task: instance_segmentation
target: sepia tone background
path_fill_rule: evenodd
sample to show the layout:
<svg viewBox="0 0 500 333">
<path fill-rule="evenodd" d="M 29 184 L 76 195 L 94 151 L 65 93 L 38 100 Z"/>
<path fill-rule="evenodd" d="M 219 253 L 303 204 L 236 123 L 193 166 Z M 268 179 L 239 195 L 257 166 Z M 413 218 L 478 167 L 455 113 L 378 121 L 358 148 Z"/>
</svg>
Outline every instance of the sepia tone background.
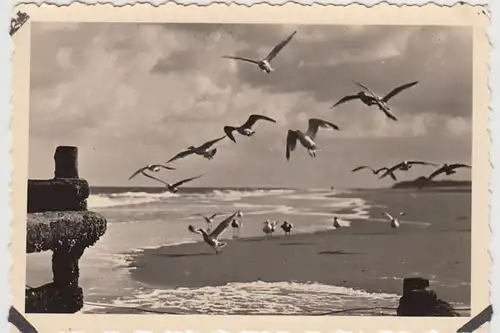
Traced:
<svg viewBox="0 0 500 333">
<path fill-rule="evenodd" d="M 419 24 L 447 24 L 458 25 L 467 22 L 478 27 L 474 34 L 474 120 L 473 221 L 488 221 L 488 183 L 490 168 L 488 163 L 489 139 L 486 130 L 488 116 L 487 109 L 489 93 L 486 84 L 487 66 L 486 55 L 489 49 L 485 33 L 487 19 L 477 14 L 475 9 L 468 6 L 447 8 L 430 5 L 422 7 L 402 8 L 386 5 L 380 5 L 369 9 L 362 6 L 351 6 L 342 8 L 317 6 L 307 8 L 297 5 L 288 5 L 280 8 L 281 19 L 275 15 L 277 8 L 264 5 L 250 8 L 217 6 L 189 8 L 189 15 L 184 7 L 172 5 L 158 9 L 146 5 L 116 9 L 110 6 L 88 7 L 73 4 L 70 8 L 23 6 L 35 22 L 39 20 L 53 20 L 62 18 L 80 21 L 90 18 L 89 9 L 93 16 L 105 21 L 114 20 L 164 20 L 211 20 L 224 19 L 230 10 L 232 19 L 261 21 L 269 20 L 285 22 L 302 22 L 313 13 L 315 22 L 331 23 L 332 16 L 327 13 L 335 10 L 337 21 L 353 23 L 372 24 L 383 18 L 391 17 L 392 23 Z M 326 329 L 331 327 L 332 319 L 340 327 L 354 331 L 363 328 L 365 332 L 369 326 L 373 331 L 381 329 L 406 329 L 408 325 L 437 330 L 455 329 L 465 323 L 466 318 L 450 319 L 437 321 L 433 318 L 419 319 L 398 318 L 397 322 L 390 318 L 360 318 L 354 323 L 347 318 L 284 318 L 264 317 L 257 322 L 238 319 L 204 318 L 203 327 L 194 327 L 192 318 L 147 316 L 147 325 L 144 316 L 136 316 L 118 321 L 116 316 L 94 316 L 93 325 L 88 327 L 86 316 L 74 316 L 62 318 L 56 322 L 44 320 L 40 315 L 28 315 L 29 320 L 43 332 L 74 327 L 90 332 L 98 332 L 110 328 L 123 332 L 131 332 L 135 329 L 148 329 L 152 331 L 164 331 L 168 320 L 168 328 L 204 330 L 222 328 L 230 330 L 257 329 L 298 331 Z M 28 105 L 26 101 L 28 96 L 29 56 L 30 30 L 25 29 L 14 37 L 16 52 L 14 60 L 15 75 L 14 88 L 17 93 L 14 97 L 15 114 L 13 128 L 15 132 L 14 149 L 14 165 L 16 172 L 13 185 L 14 190 L 13 201 L 15 221 L 12 251 L 15 258 L 13 273 L 15 304 L 18 308 L 23 301 L 22 295 L 24 288 L 24 247 L 25 181 L 28 176 L 27 163 Z M 472 277 L 472 301 L 473 315 L 479 312 L 488 304 L 489 288 L 487 281 L 490 261 L 487 250 L 489 242 L 488 224 L 473 223 L 473 260 L 477 268 Z M 74 12 L 78 6 L 78 16 Z"/>
</svg>

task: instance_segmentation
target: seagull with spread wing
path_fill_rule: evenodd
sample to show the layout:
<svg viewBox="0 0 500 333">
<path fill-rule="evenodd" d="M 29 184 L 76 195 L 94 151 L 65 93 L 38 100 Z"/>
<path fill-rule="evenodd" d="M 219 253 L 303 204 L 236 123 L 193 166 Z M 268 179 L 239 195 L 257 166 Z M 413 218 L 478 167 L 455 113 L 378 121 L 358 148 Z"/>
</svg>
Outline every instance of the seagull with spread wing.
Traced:
<svg viewBox="0 0 500 333">
<path fill-rule="evenodd" d="M 209 160 L 213 159 L 217 151 L 217 148 L 210 149 L 213 145 L 222 140 L 227 136 L 223 136 L 207 142 L 197 147 L 193 146 L 189 146 L 186 150 L 180 152 L 169 160 L 167 164 L 179 159 L 186 157 L 192 154 L 198 155 Z"/>
<path fill-rule="evenodd" d="M 397 217 L 393 217 L 392 215 L 387 212 L 384 212 L 381 214 L 385 215 L 390 222 L 391 227 L 393 228 L 397 228 L 401 225 L 400 224 Z M 404 216 L 405 214 L 405 212 L 400 212 L 398 216 Z"/>
<path fill-rule="evenodd" d="M 180 186 L 186 183 L 199 178 L 203 176 L 201 175 L 196 176 L 190 178 L 184 179 L 173 184 L 170 184 L 158 178 L 148 174 L 142 170 L 142 174 L 147 177 L 157 181 L 160 182 L 166 186 L 168 191 L 172 193 L 174 193 L 178 192 Z"/>
<path fill-rule="evenodd" d="M 147 170 L 150 171 L 154 172 L 158 172 L 163 168 L 169 170 L 175 170 L 175 168 L 171 167 L 161 164 L 149 164 L 139 169 L 132 174 L 129 178 L 129 180 L 130 180 L 140 173 Z"/>
<path fill-rule="evenodd" d="M 385 96 L 381 97 L 377 95 L 364 85 L 355 81 L 352 81 L 357 85 L 364 90 L 354 95 L 349 95 L 342 98 L 336 103 L 330 108 L 332 108 L 338 105 L 352 100 L 359 99 L 363 103 L 368 106 L 376 105 L 387 117 L 395 121 L 398 120 L 395 115 L 390 112 L 390 108 L 387 103 L 395 96 L 401 92 L 419 83 L 416 81 L 399 86 L 394 89 Z"/>
<path fill-rule="evenodd" d="M 263 58 L 258 60 L 245 57 L 233 56 L 223 56 L 223 58 L 232 59 L 248 62 L 256 65 L 264 72 L 268 74 L 275 70 L 271 67 L 271 62 L 278 54 L 291 40 L 297 31 L 295 31 L 288 37 L 282 41 L 273 48 L 268 55 Z"/>
<path fill-rule="evenodd" d="M 356 172 L 361 170 L 366 169 L 370 170 L 374 175 L 378 175 L 379 172 L 386 170 L 386 171 L 390 169 L 386 167 L 382 167 L 378 169 L 374 169 L 368 166 L 360 166 L 351 170 L 351 172 Z"/>
<path fill-rule="evenodd" d="M 436 165 L 438 164 L 421 161 L 407 161 L 405 160 L 387 169 L 385 173 L 380 176 L 379 179 L 386 177 L 387 175 L 391 175 L 391 179 L 392 177 L 395 181 L 394 172 L 398 170 L 402 171 L 406 171 L 410 170 L 413 165 L 419 165 L 438 166 Z"/>
<path fill-rule="evenodd" d="M 420 189 L 425 186 L 427 182 L 431 181 L 432 179 L 441 174 L 450 175 L 451 175 L 456 173 L 456 169 L 463 168 L 467 168 L 471 169 L 471 166 L 464 164 L 460 163 L 450 164 L 445 163 L 440 167 L 433 172 L 432 174 L 427 177 L 425 177 L 425 181 L 420 185 L 419 189 Z"/>
<path fill-rule="evenodd" d="M 305 133 L 299 130 L 288 130 L 286 141 L 286 159 L 289 160 L 291 152 L 295 150 L 297 142 L 297 139 L 303 147 L 307 149 L 310 156 L 314 158 L 316 155 L 316 151 L 320 150 L 314 141 L 317 134 L 319 128 L 328 128 L 332 129 L 339 130 L 338 126 L 330 122 L 320 119 L 314 118 L 310 118 L 308 124 L 308 128 Z"/>
<path fill-rule="evenodd" d="M 201 214 L 197 214 L 195 215 L 203 217 L 206 223 L 207 223 L 207 227 L 206 231 L 209 232 L 210 232 L 213 223 L 215 218 L 216 217 L 222 214 L 223 213 L 215 213 L 210 216 L 208 216 Z"/>
<path fill-rule="evenodd" d="M 228 137 L 235 143 L 237 143 L 233 135 L 233 132 L 236 131 L 240 134 L 249 137 L 254 136 L 255 132 L 252 128 L 258 120 L 263 120 L 275 123 L 277 121 L 273 119 L 264 115 L 252 114 L 244 124 L 238 127 L 228 126 L 224 126 L 223 130 Z"/>
<path fill-rule="evenodd" d="M 226 246 L 228 243 L 222 242 L 218 239 L 228 228 L 231 224 L 235 217 L 242 217 L 243 215 L 241 211 L 237 211 L 225 219 L 210 233 L 205 230 L 201 228 L 196 229 L 191 225 L 188 226 L 189 231 L 202 235 L 204 242 L 211 246 L 216 252 L 216 254 L 220 254 L 222 248 Z"/>
</svg>

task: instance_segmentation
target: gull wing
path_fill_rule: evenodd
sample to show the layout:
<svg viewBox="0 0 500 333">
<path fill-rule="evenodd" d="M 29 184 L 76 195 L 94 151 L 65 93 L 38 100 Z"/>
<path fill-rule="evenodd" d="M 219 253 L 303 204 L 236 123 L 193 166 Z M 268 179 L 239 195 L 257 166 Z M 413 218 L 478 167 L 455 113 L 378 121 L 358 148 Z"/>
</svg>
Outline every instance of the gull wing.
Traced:
<svg viewBox="0 0 500 333">
<path fill-rule="evenodd" d="M 263 115 L 251 114 L 248 119 L 241 127 L 244 128 L 250 128 L 259 120 L 264 120 L 275 123 L 277 121 L 269 117 Z"/>
<path fill-rule="evenodd" d="M 465 164 L 458 163 L 449 165 L 450 170 L 451 169 L 462 168 L 470 168 L 471 170 L 471 166 Z"/>
<path fill-rule="evenodd" d="M 273 48 L 270 52 L 264 59 L 265 60 L 269 61 L 269 62 L 273 60 L 278 54 L 290 41 L 297 32 L 298 31 L 294 31 L 291 35 L 284 40 L 282 41 Z"/>
<path fill-rule="evenodd" d="M 355 99 L 359 99 L 359 96 L 357 95 L 348 95 L 344 97 L 340 99 L 340 100 L 330 107 L 331 108 L 337 107 L 336 106 L 344 103 Z"/>
<path fill-rule="evenodd" d="M 169 185 L 168 183 L 158 178 L 148 174 L 146 172 L 142 171 L 142 174 L 147 177 L 162 183 L 166 186 L 168 187 Z"/>
<path fill-rule="evenodd" d="M 167 164 L 179 159 L 180 159 L 192 154 L 193 152 L 189 150 L 185 150 L 180 152 L 165 163 L 167 163 Z"/>
<path fill-rule="evenodd" d="M 424 161 L 408 161 L 409 164 L 427 165 L 435 166 L 439 165 L 438 164 L 426 162 Z"/>
<path fill-rule="evenodd" d="M 383 213 L 387 218 L 391 220 L 394 219 L 392 215 L 387 212 L 383 212 Z"/>
<path fill-rule="evenodd" d="M 389 118 L 395 121 L 398 121 L 397 117 L 392 113 L 383 107 L 379 106 L 379 109 Z"/>
<path fill-rule="evenodd" d="M 336 130 L 340 130 L 338 126 L 330 122 L 321 119 L 315 118 L 310 118 L 309 120 L 309 124 L 308 129 L 306 133 L 306 135 L 310 137 L 314 140 L 320 127 L 323 128 L 331 128 Z"/>
<path fill-rule="evenodd" d="M 295 131 L 289 130 L 287 135 L 286 142 L 286 159 L 289 160 L 291 151 L 294 151 L 296 147 L 297 139 L 297 134 Z"/>
<path fill-rule="evenodd" d="M 218 142 L 222 140 L 226 137 L 226 135 L 221 137 L 220 137 L 213 140 L 209 141 L 198 147 L 198 149 L 205 150 L 209 149 L 211 146 Z"/>
<path fill-rule="evenodd" d="M 157 165 L 153 165 L 153 167 L 158 167 L 163 168 L 169 170 L 176 170 L 176 168 L 175 168 L 161 164 L 155 164 Z"/>
<path fill-rule="evenodd" d="M 199 234 L 203 234 L 198 230 L 200 229 L 196 229 L 191 225 L 189 225 L 188 228 L 189 231 L 193 233 Z"/>
<path fill-rule="evenodd" d="M 243 57 L 233 56 L 224 56 L 221 58 L 232 59 L 239 60 L 259 65 L 259 61 L 252 59 Z"/>
<path fill-rule="evenodd" d="M 224 128 L 223 129 L 228 138 L 235 143 L 236 143 L 236 141 L 232 132 L 236 130 L 236 128 L 231 126 L 224 126 Z"/>
<path fill-rule="evenodd" d="M 354 81 L 352 81 L 366 92 L 371 95 L 371 97 L 378 99 L 378 96 L 367 87 L 364 85 L 358 82 Z"/>
<path fill-rule="evenodd" d="M 429 181 L 436 177 L 438 175 L 446 171 L 447 168 L 444 166 L 441 167 L 437 169 L 427 177 L 428 182 Z"/>
<path fill-rule="evenodd" d="M 197 176 L 185 179 L 182 180 L 177 182 L 178 183 L 173 184 L 172 187 L 177 187 L 188 182 L 199 178 L 203 176 L 201 175 L 199 175 Z"/>
<path fill-rule="evenodd" d="M 210 234 L 209 236 L 216 239 L 229 227 L 232 221 L 237 214 L 237 212 L 234 213 L 225 219 L 221 222 L 219 224 Z"/>
<path fill-rule="evenodd" d="M 222 215 L 222 213 L 215 213 L 209 218 L 212 219 L 219 215 Z"/>
<path fill-rule="evenodd" d="M 380 179 L 384 178 L 389 175 L 392 179 L 396 181 L 397 179 L 394 173 L 394 170 L 398 169 L 396 168 L 392 169 L 391 167 L 391 169 L 387 169 L 385 173 L 381 176 L 378 178 Z"/>
<path fill-rule="evenodd" d="M 361 166 L 357 167 L 351 170 L 351 172 L 355 172 L 363 169 L 368 169 L 372 171 L 373 172 L 375 172 L 375 170 L 368 166 Z"/>
<path fill-rule="evenodd" d="M 390 169 L 386 167 L 382 167 L 376 170 L 374 170 L 374 173 L 377 174 L 384 170 L 386 170 L 386 171 Z"/>
<path fill-rule="evenodd" d="M 417 81 L 413 81 L 415 82 L 408 83 L 397 87 L 387 94 L 382 100 L 387 103 L 390 99 L 404 90 L 405 90 L 417 84 L 419 82 Z"/>
<path fill-rule="evenodd" d="M 139 169 L 132 174 L 128 179 L 129 180 L 130 180 L 140 173 L 141 173 L 148 168 L 147 167 L 147 166 L 144 167 Z"/>
</svg>

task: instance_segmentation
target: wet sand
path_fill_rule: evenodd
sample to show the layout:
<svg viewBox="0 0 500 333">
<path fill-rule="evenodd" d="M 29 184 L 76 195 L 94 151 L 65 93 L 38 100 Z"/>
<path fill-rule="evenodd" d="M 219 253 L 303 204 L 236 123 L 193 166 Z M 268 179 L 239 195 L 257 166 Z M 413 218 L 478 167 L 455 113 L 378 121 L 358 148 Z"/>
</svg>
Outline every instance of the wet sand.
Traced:
<svg viewBox="0 0 500 333">
<path fill-rule="evenodd" d="M 133 279 L 157 288 L 218 286 L 233 282 L 250 282 L 254 281 L 277 282 L 283 281 L 312 282 L 362 289 L 369 292 L 402 293 L 402 277 L 420 276 L 431 279 L 431 288 L 437 292 L 439 299 L 470 305 L 470 229 L 460 228 L 461 222 L 453 221 L 455 228 L 443 228 L 443 222 L 439 228 L 408 224 L 393 230 L 388 224 L 369 221 L 352 221 L 351 227 L 310 234 L 284 235 L 280 228 L 272 238 L 260 237 L 230 240 L 220 255 L 216 255 L 211 247 L 204 243 L 192 243 L 146 250 L 136 255 L 131 264 Z M 231 235 L 231 230 L 227 230 L 226 237 Z"/>
</svg>

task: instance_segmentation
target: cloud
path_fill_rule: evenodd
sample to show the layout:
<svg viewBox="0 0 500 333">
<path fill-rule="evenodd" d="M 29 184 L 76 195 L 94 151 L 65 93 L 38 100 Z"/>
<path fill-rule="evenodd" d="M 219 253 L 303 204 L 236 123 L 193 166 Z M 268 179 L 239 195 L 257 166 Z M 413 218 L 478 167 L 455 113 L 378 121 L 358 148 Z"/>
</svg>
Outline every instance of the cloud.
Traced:
<svg viewBox="0 0 500 333">
<path fill-rule="evenodd" d="M 176 24 L 34 23 L 32 37 L 30 145 L 31 158 L 39 158 L 36 150 L 45 152 L 54 145 L 71 143 L 95 151 L 86 166 L 98 181 L 119 183 L 134 168 L 153 159 L 165 160 L 179 150 L 220 136 L 224 125 L 241 125 L 251 113 L 267 114 L 277 120 L 276 124 L 256 123 L 257 135 L 251 139 L 237 136 L 238 144 L 225 142 L 216 159 L 210 162 L 210 169 L 231 166 L 246 174 L 264 160 L 283 167 L 284 141 L 288 128 L 306 130 L 308 117 L 324 118 L 339 125 L 341 132 L 321 131 L 318 140 L 325 146 L 343 141 L 341 152 L 348 153 L 358 140 L 419 140 L 429 145 L 438 137 L 462 137 L 471 133 L 472 105 L 472 31 L 460 27 L 334 26 L 234 25 Z M 403 83 L 419 79 L 419 84 L 395 97 L 390 104 L 399 121 L 394 123 L 379 111 L 355 101 L 330 109 L 331 105 L 341 97 L 359 91 L 351 80 L 359 80 L 382 95 Z M 250 64 L 221 58 L 228 53 L 255 57 L 263 56 L 294 29 L 299 31 L 273 62 L 276 72 L 266 75 Z M 185 175 L 209 166 L 200 158 L 181 161 Z M 118 162 L 124 169 L 103 174 L 99 164 Z M 298 170 L 291 169 L 278 177 L 270 171 L 269 178 L 282 179 Z M 222 182 L 225 171 L 211 179 Z M 310 160 L 297 157 L 303 168 Z M 402 147 L 394 155 L 400 156 L 406 149 Z M 463 153 L 470 160 L 470 152 L 464 148 Z M 329 174 L 325 171 L 314 182 Z M 277 174 L 279 169 L 269 166 Z"/>
</svg>

